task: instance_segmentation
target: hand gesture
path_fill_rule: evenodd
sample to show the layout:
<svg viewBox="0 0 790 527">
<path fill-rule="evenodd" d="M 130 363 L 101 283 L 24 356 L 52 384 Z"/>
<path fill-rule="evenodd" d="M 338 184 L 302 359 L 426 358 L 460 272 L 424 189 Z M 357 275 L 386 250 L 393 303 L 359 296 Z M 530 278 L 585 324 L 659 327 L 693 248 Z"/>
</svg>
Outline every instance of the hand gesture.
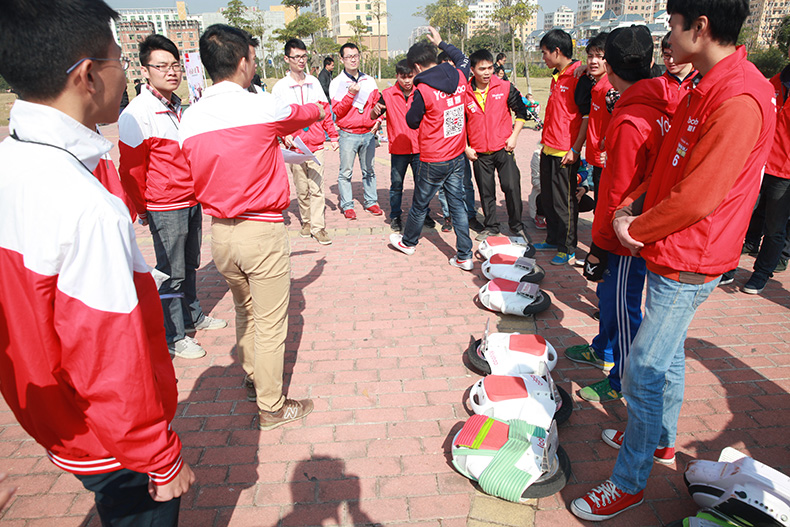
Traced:
<svg viewBox="0 0 790 527">
<path fill-rule="evenodd" d="M 356 96 L 356 95 L 360 90 L 359 84 L 355 82 L 348 87 L 348 91 L 352 96 Z"/>
<path fill-rule="evenodd" d="M 181 496 L 187 492 L 196 479 L 196 477 L 187 463 L 183 462 L 181 469 L 177 476 L 170 482 L 164 485 L 157 485 L 150 481 L 148 487 L 149 493 L 154 501 L 165 502 Z"/>
<path fill-rule="evenodd" d="M 287 149 L 288 147 L 289 149 L 294 147 L 293 137 L 292 135 L 288 135 L 283 138 L 283 142 Z"/>
<path fill-rule="evenodd" d="M 465 149 L 465 153 L 467 158 L 471 161 L 476 161 L 478 158 L 476 151 L 469 146 L 468 145 Z"/>
<path fill-rule="evenodd" d="M 321 103 L 316 102 L 315 104 L 318 106 L 319 110 L 319 119 L 317 120 L 322 120 L 325 118 L 326 114 L 324 107 Z"/>
<path fill-rule="evenodd" d="M 438 47 L 442 40 L 442 39 L 437 29 L 429 25 L 429 33 L 426 35 L 429 41 Z"/>
<path fill-rule="evenodd" d="M 377 102 L 374 106 L 372 110 L 372 112 L 373 116 L 377 118 L 377 117 L 381 115 L 386 107 L 380 103 Z"/>
<path fill-rule="evenodd" d="M 612 223 L 615 232 L 621 244 L 630 251 L 633 256 L 637 256 L 644 244 L 632 238 L 629 232 L 630 224 L 638 217 L 634 216 L 621 216 L 614 219 Z"/>
</svg>

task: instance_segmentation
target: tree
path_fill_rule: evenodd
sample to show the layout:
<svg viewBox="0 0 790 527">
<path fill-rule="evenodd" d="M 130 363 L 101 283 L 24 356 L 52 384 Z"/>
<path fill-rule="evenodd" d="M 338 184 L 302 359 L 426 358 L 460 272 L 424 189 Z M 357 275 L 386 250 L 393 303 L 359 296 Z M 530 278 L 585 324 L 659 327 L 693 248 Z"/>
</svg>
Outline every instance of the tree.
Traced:
<svg viewBox="0 0 790 527">
<path fill-rule="evenodd" d="M 774 35 L 774 40 L 777 46 L 782 52 L 786 56 L 788 52 L 788 47 L 790 47 L 790 15 L 785 16 L 777 28 Z"/>
<path fill-rule="evenodd" d="M 769 48 L 757 51 L 752 53 L 749 58 L 765 77 L 769 78 L 780 72 L 785 65 L 787 54 L 782 52 L 778 47 L 769 47 Z"/>
<path fill-rule="evenodd" d="M 287 7 L 290 7 L 294 9 L 298 18 L 300 9 L 311 6 L 311 0 L 281 0 L 281 4 Z"/>
<path fill-rule="evenodd" d="M 479 30 L 472 36 L 467 39 L 466 46 L 471 52 L 481 49 L 486 49 L 494 53 L 500 50 L 503 50 L 507 44 L 500 31 L 496 28 L 490 27 L 486 27 L 486 28 Z"/>
<path fill-rule="evenodd" d="M 416 12 L 414 16 L 420 16 L 428 20 L 430 25 L 437 28 L 441 35 L 448 41 L 452 41 L 453 35 L 457 35 L 461 41 L 461 48 L 464 49 L 463 36 L 465 32 L 465 28 L 471 14 L 467 6 L 458 4 L 455 0 L 438 0 L 434 3 L 428 4 Z"/>
<path fill-rule="evenodd" d="M 284 29 L 277 29 L 274 31 L 275 39 L 283 43 L 292 38 L 302 38 L 310 36 L 327 28 L 328 23 L 328 19 L 311 12 L 308 12 L 299 16 L 286 25 Z"/>
<path fill-rule="evenodd" d="M 515 38 L 515 29 L 522 26 L 528 22 L 537 10 L 537 6 L 531 3 L 528 3 L 523 0 L 500 0 L 500 6 L 494 13 L 492 18 L 508 25 L 511 41 L 511 49 L 513 64 L 514 66 L 512 71 L 513 81 L 517 81 L 518 74 L 516 66 L 517 62 Z M 526 77 L 528 89 L 531 92 L 531 85 L 528 68 L 526 68 Z M 524 59 L 525 64 L 527 59 Z"/>
<path fill-rule="evenodd" d="M 250 22 L 246 17 L 247 6 L 240 0 L 229 0 L 227 7 L 223 10 L 223 14 L 229 25 L 252 33 L 252 30 Z"/>
<path fill-rule="evenodd" d="M 757 40 L 757 34 L 753 28 L 745 25 L 742 28 L 737 41 L 737 45 L 744 45 L 746 48 L 747 54 L 751 53 L 756 46 Z"/>
<path fill-rule="evenodd" d="M 378 67 L 378 78 L 381 79 L 381 22 L 382 18 L 386 19 L 390 14 L 384 9 L 384 0 L 372 0 L 371 7 L 369 15 L 377 20 L 377 45 Z"/>
</svg>

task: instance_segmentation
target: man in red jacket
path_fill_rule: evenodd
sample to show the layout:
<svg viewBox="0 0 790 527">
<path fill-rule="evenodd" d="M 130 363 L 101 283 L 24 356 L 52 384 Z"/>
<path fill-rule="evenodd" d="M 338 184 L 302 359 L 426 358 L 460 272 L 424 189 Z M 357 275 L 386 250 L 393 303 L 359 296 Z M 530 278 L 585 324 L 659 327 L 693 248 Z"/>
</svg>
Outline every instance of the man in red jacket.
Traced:
<svg viewBox="0 0 790 527">
<path fill-rule="evenodd" d="M 653 48 L 650 32 L 644 25 L 615 29 L 602 45 L 606 51 L 607 82 L 621 94 L 606 133 L 608 145 L 605 166 L 599 181 L 600 188 L 592 232 L 592 245 L 584 266 L 584 277 L 598 284 L 599 332 L 590 345 L 585 344 L 568 348 L 564 354 L 572 361 L 594 365 L 609 373 L 607 378 L 580 389 L 579 396 L 593 402 L 606 402 L 620 399 L 623 368 L 631 343 L 642 321 L 641 304 L 646 271 L 644 259 L 630 255 L 630 251 L 621 245 L 611 226 L 614 211 L 623 199 L 650 175 L 664 135 L 671 120 L 675 94 L 661 79 L 649 79 Z"/>
<path fill-rule="evenodd" d="M 339 54 L 344 67 L 343 71 L 331 81 L 329 90 L 332 108 L 336 116 L 336 123 L 339 130 L 340 164 L 338 179 L 339 207 L 344 216 L 351 221 L 357 219 L 354 209 L 351 182 L 354 160 L 358 156 L 362 173 L 363 191 L 363 209 L 379 217 L 383 212 L 377 202 L 376 179 L 373 162 L 375 154 L 376 142 L 375 134 L 378 129 L 379 122 L 370 118 L 371 110 L 379 99 L 377 84 L 372 77 L 359 71 L 361 53 L 356 44 L 348 42 L 341 46 Z"/>
<path fill-rule="evenodd" d="M 580 151 L 585 141 L 589 111 L 590 89 L 577 89 L 578 81 L 574 73 L 581 63 L 573 58 L 573 44 L 570 35 L 560 29 L 553 29 L 544 35 L 540 43 L 543 59 L 547 66 L 554 69 L 549 97 L 546 107 L 544 127 L 542 131 L 541 178 L 541 200 L 547 226 L 545 243 L 535 244 L 536 249 L 558 251 L 550 263 L 555 265 L 574 264 L 577 241 L 578 204 L 575 198 L 577 187 L 577 173 L 580 161 Z"/>
<path fill-rule="evenodd" d="M 603 521 L 642 503 L 645 486 L 655 458 L 674 448 L 684 388 L 685 337 L 696 310 L 716 286 L 722 274 L 738 262 L 742 242 L 759 188 L 762 170 L 770 150 L 775 130 L 774 90 L 746 56 L 745 47 L 735 45 L 741 28 L 749 13 L 749 0 L 669 0 L 672 56 L 678 63 L 693 63 L 703 76 L 696 88 L 688 91 L 678 106 L 670 128 L 660 148 L 652 177 L 634 190 L 615 214 L 613 228 L 622 245 L 645 259 L 647 268 L 647 296 L 644 319 L 633 341 L 623 377 L 623 394 L 628 403 L 628 423 L 624 434 L 616 434 L 606 442 L 620 450 L 611 478 L 571 503 L 572 512 L 585 520 Z"/>
<path fill-rule="evenodd" d="M 521 220 L 523 206 L 521 196 L 520 173 L 515 161 L 514 152 L 520 132 L 527 119 L 526 108 L 519 92 L 514 85 L 493 75 L 494 63 L 492 54 L 487 50 L 478 50 L 469 57 L 473 75 L 465 95 L 468 145 L 465 151 L 466 155 L 473 163 L 474 173 L 480 195 L 484 217 L 484 229 L 477 237 L 478 241 L 499 233 L 499 225 L 496 219 L 496 190 L 494 172 L 498 173 L 501 188 L 504 193 L 510 231 L 529 240 Z M 515 115 L 515 125 L 511 117 L 511 110 Z"/>
<path fill-rule="evenodd" d="M 219 329 L 226 326 L 228 322 L 204 315 L 197 296 L 197 279 L 202 241 L 202 210 L 195 197 L 190 169 L 178 144 L 178 131 L 181 115 L 181 102 L 175 91 L 180 85 L 182 72 L 178 49 L 172 41 L 161 35 L 152 34 L 139 44 L 139 59 L 147 82 L 119 118 L 120 179 L 143 224 L 147 224 L 152 234 L 158 270 L 170 277 L 159 287 L 165 318 L 165 328 L 171 354 L 186 359 L 202 358 L 207 352 L 185 332 L 191 329 Z"/>
<path fill-rule="evenodd" d="M 121 200 L 109 193 L 91 172 L 113 145 L 94 131 L 97 124 L 117 120 L 119 100 L 126 85 L 125 71 L 129 65 L 112 35 L 109 21 L 119 15 L 103 2 L 95 0 L 39 1 L 6 0 L 0 12 L 0 73 L 20 96 L 10 112 L 10 136 L 0 144 L 0 257 L 0 391 L 22 427 L 41 445 L 54 465 L 74 474 L 95 496 L 96 508 L 103 525 L 174 527 L 178 524 L 180 498 L 196 479 L 181 455 L 182 443 L 170 426 L 177 408 L 176 377 L 166 344 L 161 304 L 150 270 L 139 250 L 129 212 Z"/>
<path fill-rule="evenodd" d="M 246 375 L 244 382 L 248 401 L 257 403 L 259 411 L 258 428 L 269 430 L 307 416 L 314 408 L 312 400 L 287 399 L 283 391 L 283 377 L 285 342 L 288 329 L 288 306 L 290 298 L 290 245 L 282 214 L 290 203 L 288 178 L 277 138 L 289 135 L 326 117 L 321 103 L 287 105 L 270 93 L 254 94 L 246 90 L 255 72 L 255 47 L 259 43 L 245 31 L 224 24 L 214 24 L 200 38 L 201 59 L 213 83 L 185 115 L 179 133 L 182 148 L 192 170 L 196 196 L 212 219 L 212 255 L 218 271 L 223 275 L 232 293 L 236 315 L 236 350 Z"/>
</svg>

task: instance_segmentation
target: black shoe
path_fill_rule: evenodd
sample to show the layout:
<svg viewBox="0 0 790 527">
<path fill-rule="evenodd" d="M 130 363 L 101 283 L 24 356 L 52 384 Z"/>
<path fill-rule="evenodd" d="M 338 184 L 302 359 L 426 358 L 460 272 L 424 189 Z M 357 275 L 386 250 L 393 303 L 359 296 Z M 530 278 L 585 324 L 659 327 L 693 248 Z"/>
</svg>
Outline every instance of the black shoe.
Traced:
<svg viewBox="0 0 790 527">
<path fill-rule="evenodd" d="M 742 253 L 740 254 L 748 254 L 755 257 L 757 256 L 759 249 L 759 248 L 752 245 L 748 243 L 744 242 L 742 249 Z"/>
<path fill-rule="evenodd" d="M 436 224 L 435 220 L 433 220 L 430 216 L 426 215 L 424 222 L 424 226 L 430 228 L 434 228 Z"/>
<path fill-rule="evenodd" d="M 485 228 L 483 224 L 478 221 L 476 217 L 473 217 L 469 219 L 469 229 L 470 229 L 476 232 L 481 232 L 486 229 Z"/>
<path fill-rule="evenodd" d="M 600 311 L 595 311 L 591 316 L 593 319 L 599 321 L 600 319 Z"/>
<path fill-rule="evenodd" d="M 787 270 L 788 263 L 788 259 L 786 258 L 780 258 L 779 262 L 774 270 L 774 272 L 783 272 Z"/>
<path fill-rule="evenodd" d="M 402 232 L 403 227 L 401 218 L 400 217 L 396 217 L 391 219 L 391 224 L 390 222 L 391 229 L 392 231 L 397 232 Z"/>
<path fill-rule="evenodd" d="M 722 277 L 718 285 L 721 286 L 730 284 L 734 282 L 734 278 L 735 277 L 731 276 L 722 275 Z"/>
<path fill-rule="evenodd" d="M 450 232 L 452 229 L 452 222 L 450 218 L 448 217 L 449 218 L 444 218 L 444 220 L 441 228 L 442 232 Z"/>
</svg>

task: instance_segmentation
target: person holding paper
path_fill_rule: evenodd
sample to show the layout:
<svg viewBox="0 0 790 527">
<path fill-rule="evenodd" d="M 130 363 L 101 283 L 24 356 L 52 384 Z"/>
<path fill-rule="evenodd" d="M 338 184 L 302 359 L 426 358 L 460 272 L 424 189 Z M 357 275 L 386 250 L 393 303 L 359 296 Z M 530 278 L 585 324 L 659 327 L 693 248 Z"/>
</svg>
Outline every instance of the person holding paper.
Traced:
<svg viewBox="0 0 790 527">
<path fill-rule="evenodd" d="M 290 67 L 284 78 L 277 82 L 272 89 L 272 94 L 285 103 L 302 105 L 310 103 L 317 103 L 324 107 L 326 114 L 323 119 L 282 138 L 286 147 L 295 148 L 294 138 L 299 138 L 316 159 L 289 165 L 297 195 L 302 225 L 299 235 L 305 238 L 314 237 L 321 245 L 330 245 L 332 241 L 325 229 L 325 201 L 323 185 L 324 132 L 329 136 L 333 150 L 338 150 L 338 134 L 332 119 L 328 101 L 318 79 L 305 71 L 308 57 L 306 46 L 302 40 L 294 38 L 287 41 L 284 48 L 284 60 Z"/>
<path fill-rule="evenodd" d="M 384 214 L 377 202 L 376 178 L 373 166 L 376 143 L 375 133 L 380 123 L 370 118 L 371 111 L 379 98 L 377 84 L 373 78 L 359 71 L 360 50 L 355 43 L 349 42 L 340 47 L 340 59 L 345 69 L 330 83 L 330 91 L 332 108 L 337 118 L 336 123 L 339 129 L 340 166 L 338 178 L 339 203 L 341 211 L 348 220 L 356 220 L 352 197 L 351 181 L 354 159 L 358 154 L 363 176 L 363 208 L 375 216 Z"/>
</svg>

